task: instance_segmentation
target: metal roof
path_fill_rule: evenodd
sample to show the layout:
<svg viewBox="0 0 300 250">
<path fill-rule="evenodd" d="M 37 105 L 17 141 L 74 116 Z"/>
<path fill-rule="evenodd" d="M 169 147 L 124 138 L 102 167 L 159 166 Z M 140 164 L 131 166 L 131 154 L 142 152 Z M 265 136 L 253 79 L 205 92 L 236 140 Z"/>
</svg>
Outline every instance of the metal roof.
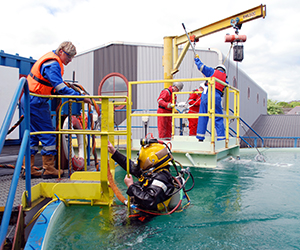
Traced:
<svg viewBox="0 0 300 250">
<path fill-rule="evenodd" d="M 290 115 L 300 115 L 300 106 L 297 106 L 295 107 L 288 112 L 287 114 Z"/>
<path fill-rule="evenodd" d="M 264 147 L 293 147 L 295 146 L 300 147 L 300 138 L 298 141 L 296 137 L 300 137 L 300 115 L 260 115 L 258 119 L 254 123 L 251 127 L 255 131 L 262 137 L 264 138 Z M 252 145 L 254 145 L 254 141 L 249 139 L 251 137 L 256 137 L 255 133 L 249 129 L 243 137 Z M 261 146 L 261 140 L 257 140 L 257 146 Z M 245 143 L 241 143 L 241 145 L 245 146 Z M 283 138 L 277 138 L 281 136 Z M 265 138 L 270 137 L 272 138 Z"/>
</svg>

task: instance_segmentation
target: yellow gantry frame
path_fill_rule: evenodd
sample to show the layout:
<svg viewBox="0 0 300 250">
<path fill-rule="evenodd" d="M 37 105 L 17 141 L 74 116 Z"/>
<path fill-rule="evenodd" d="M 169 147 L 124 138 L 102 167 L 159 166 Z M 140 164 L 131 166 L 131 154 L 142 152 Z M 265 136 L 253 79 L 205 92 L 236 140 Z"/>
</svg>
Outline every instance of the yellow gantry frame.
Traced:
<svg viewBox="0 0 300 250">
<path fill-rule="evenodd" d="M 164 37 L 164 54 L 163 58 L 164 76 L 164 80 L 173 79 L 173 75 L 179 71 L 179 67 L 190 46 L 189 41 L 185 33 L 184 35 L 178 36 L 172 36 Z M 211 24 L 196 30 L 189 32 L 189 35 L 194 35 L 196 39 L 198 39 L 204 36 L 232 27 L 231 20 L 236 20 L 234 19 L 239 18 L 239 25 L 249 21 L 254 20 L 258 18 L 265 18 L 266 14 L 266 5 L 260 5 L 248 10 L 224 19 Z M 180 56 L 178 56 L 178 46 L 184 44 L 185 44 Z M 171 85 L 169 82 L 165 82 L 164 87 L 167 88 Z"/>
<path fill-rule="evenodd" d="M 201 78 L 179 79 L 160 80 L 144 81 L 133 81 L 129 82 L 129 93 L 131 93 L 132 86 L 132 85 L 137 84 L 145 84 L 166 83 L 171 84 L 178 81 L 182 82 L 203 81 L 208 81 L 208 114 L 196 113 L 183 114 L 175 113 L 175 109 L 172 110 L 172 113 L 134 113 L 129 113 L 131 117 L 146 116 L 152 116 L 156 117 L 161 116 L 172 116 L 172 137 L 175 133 L 175 119 L 182 118 L 197 118 L 200 116 L 208 116 L 211 120 L 211 151 L 215 152 L 215 117 L 217 116 L 225 118 L 225 133 L 226 139 L 225 148 L 228 148 L 229 134 L 229 119 L 237 119 L 237 124 L 236 129 L 237 131 L 236 144 L 239 145 L 239 114 L 240 110 L 239 105 L 239 90 L 213 77 L 214 78 Z M 225 86 L 225 104 L 226 110 L 225 114 L 215 114 L 215 85 L 216 81 Z M 233 103 L 234 103 L 232 116 L 229 113 L 229 108 L 230 94 L 233 94 Z M 192 93 L 191 91 L 189 92 L 172 92 L 172 103 L 175 104 L 175 95 L 182 94 L 188 94 Z M 131 94 L 128 96 L 131 98 Z"/>
</svg>

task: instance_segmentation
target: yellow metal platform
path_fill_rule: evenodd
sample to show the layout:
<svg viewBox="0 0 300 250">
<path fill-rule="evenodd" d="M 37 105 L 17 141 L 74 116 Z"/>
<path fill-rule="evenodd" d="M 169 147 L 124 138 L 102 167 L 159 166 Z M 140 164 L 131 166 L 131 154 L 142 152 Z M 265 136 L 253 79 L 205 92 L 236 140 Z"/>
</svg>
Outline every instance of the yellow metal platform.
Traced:
<svg viewBox="0 0 300 250">
<path fill-rule="evenodd" d="M 55 180 L 55 182 L 41 182 L 31 188 L 32 194 L 32 199 L 33 205 L 43 199 L 49 198 L 54 199 L 58 198 L 65 201 L 69 204 L 80 204 L 103 205 L 111 205 L 113 201 L 114 193 L 109 187 L 108 196 L 103 190 L 100 180 L 101 172 L 93 172 L 85 171 L 87 172 L 78 171 L 71 175 L 70 179 Z M 26 201 L 26 192 L 24 192 L 22 196 L 22 204 L 25 211 L 27 207 Z M 111 174 L 114 176 L 114 173 Z"/>
<path fill-rule="evenodd" d="M 236 142 L 237 138 L 229 138 L 227 147 L 225 140 L 220 141 L 216 141 L 214 147 L 210 140 L 210 136 L 205 138 L 204 142 L 199 142 L 195 136 L 174 136 L 171 141 L 165 141 L 165 143 L 170 143 L 170 147 L 175 160 L 179 161 L 183 166 L 188 167 L 200 167 L 213 168 L 217 166 L 217 162 L 222 159 L 226 158 L 230 156 L 237 157 L 239 156 L 239 146 Z M 137 154 L 140 149 L 140 140 L 132 140 L 132 149 L 131 158 L 135 161 L 137 158 Z M 122 153 L 126 154 L 126 150 L 121 150 Z"/>
</svg>

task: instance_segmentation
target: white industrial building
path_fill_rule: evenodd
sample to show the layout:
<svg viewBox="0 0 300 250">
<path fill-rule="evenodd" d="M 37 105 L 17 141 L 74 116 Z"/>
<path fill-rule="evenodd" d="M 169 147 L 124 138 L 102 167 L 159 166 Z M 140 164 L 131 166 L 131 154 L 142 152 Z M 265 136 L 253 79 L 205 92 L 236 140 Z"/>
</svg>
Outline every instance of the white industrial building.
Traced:
<svg viewBox="0 0 300 250">
<path fill-rule="evenodd" d="M 121 42 L 112 42 L 78 54 L 69 65 L 65 67 L 64 80 L 73 80 L 84 86 L 91 95 L 105 95 L 106 91 L 103 82 L 110 77 L 110 81 L 117 86 L 119 81 L 124 81 L 119 91 L 122 95 L 126 94 L 126 81 L 163 80 L 164 73 L 162 61 L 164 50 L 163 45 L 136 44 Z M 226 65 L 228 75 L 227 82 L 240 90 L 240 117 L 251 126 L 261 114 L 267 114 L 267 93 L 244 72 L 236 67 L 236 62 L 227 60 L 224 64 Z M 157 109 L 157 99 L 164 86 L 163 82 L 156 84 L 151 84 L 133 85 L 133 92 L 132 109 L 138 112 L 156 112 L 152 110 Z M 194 55 L 192 51 L 188 51 L 177 73 L 173 77 L 174 79 L 191 78 L 201 78 L 203 76 L 194 63 Z M 202 62 L 208 66 L 213 67 L 223 62 L 225 57 L 218 49 L 198 49 L 196 51 Z M 144 138 L 145 132 L 144 124 L 141 117 L 133 117 L 132 122 L 132 139 Z M 150 117 L 147 127 L 147 132 L 158 137 L 156 117 Z M 121 128 L 125 118 L 125 112 L 120 110 L 115 111 L 115 120 L 117 127 Z M 204 82 L 186 82 L 182 91 L 191 91 Z M 178 102 L 185 102 L 189 96 L 179 95 Z M 242 129 L 240 129 L 240 136 L 246 132 Z M 179 129 L 176 129 L 175 134 L 179 135 Z M 119 92 L 115 88 L 113 91 Z"/>
</svg>

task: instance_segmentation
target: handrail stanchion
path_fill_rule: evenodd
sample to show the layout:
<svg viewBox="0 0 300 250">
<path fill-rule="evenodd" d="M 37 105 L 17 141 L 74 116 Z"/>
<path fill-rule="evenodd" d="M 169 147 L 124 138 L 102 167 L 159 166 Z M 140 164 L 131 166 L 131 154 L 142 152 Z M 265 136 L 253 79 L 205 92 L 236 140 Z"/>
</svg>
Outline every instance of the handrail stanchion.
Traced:
<svg viewBox="0 0 300 250">
<path fill-rule="evenodd" d="M 212 152 L 215 152 L 215 143 L 216 139 L 215 132 L 215 98 L 216 97 L 215 90 L 215 86 L 216 82 L 214 76 L 212 79 L 212 83 L 208 83 L 211 84 L 211 89 L 210 87 L 211 93 L 210 91 L 209 96 L 211 96 L 211 110 L 210 108 L 209 113 L 211 120 L 211 140 Z"/>
<path fill-rule="evenodd" d="M 91 136 L 89 135 L 87 135 L 87 145 L 85 147 L 86 151 L 85 149 L 85 154 L 87 154 L 87 165 L 90 165 L 90 145 L 91 147 L 90 140 Z M 88 116 L 88 123 L 87 121 L 88 127 L 86 127 L 90 130 L 91 129 L 91 125 L 93 121 L 93 112 L 92 107 L 90 111 L 88 109 L 88 113 L 87 118 Z M 82 105 L 82 111 L 84 108 L 84 102 Z M 97 159 L 96 161 L 95 159 L 95 167 L 96 165 Z"/>
<path fill-rule="evenodd" d="M 174 119 L 175 110 L 176 109 L 172 108 L 172 115 L 171 120 L 172 118 L 172 124 L 171 137 L 174 137 L 175 133 L 175 117 Z M 175 96 L 174 92 L 172 92 L 171 101 L 172 104 L 175 104 Z"/>
<path fill-rule="evenodd" d="M 26 148 L 25 167 L 25 174 L 26 172 L 25 179 L 26 177 L 25 183 L 27 194 L 26 198 L 27 200 L 27 205 L 31 207 L 31 173 L 30 144 L 30 139 L 29 141 L 30 133 L 30 99 L 29 88 L 27 80 L 26 80 L 24 88 L 24 98 L 25 124 L 25 131 L 28 131 L 28 138 L 27 142 L 25 146 Z M 21 160 L 22 160 L 24 156 L 23 156 Z"/>
<path fill-rule="evenodd" d="M 240 99 L 240 92 L 237 92 L 237 107 L 236 105 L 237 109 L 236 107 L 237 111 L 236 113 L 237 119 L 237 140 L 239 140 L 240 134 L 239 121 L 240 123 L 240 105 L 239 107 Z"/>
<path fill-rule="evenodd" d="M 228 88 L 225 88 L 224 95 L 225 95 L 226 111 L 226 115 L 225 119 L 226 123 L 226 127 L 225 142 L 225 147 L 228 148 L 229 142 L 229 94 L 230 92 Z"/>
<path fill-rule="evenodd" d="M 251 131 L 257 135 L 257 137 L 261 139 L 262 143 L 262 147 L 264 147 L 264 139 L 252 128 L 251 127 L 248 123 L 241 118 L 240 119 L 239 114 L 237 114 L 238 118 L 237 119 L 237 138 L 239 135 L 239 128 L 238 123 L 239 125 L 240 121 L 244 123 Z M 230 110 L 231 112 L 235 112 L 231 109 Z"/>
<path fill-rule="evenodd" d="M 84 102 L 81 103 L 82 115 L 82 126 L 84 131 L 86 130 L 85 115 L 85 107 Z M 87 146 L 86 139 L 85 135 L 83 135 L 84 153 L 84 159 L 86 159 L 87 159 Z M 87 171 L 87 161 L 85 160 L 84 163 L 84 171 Z M 89 118 L 89 110 L 87 113 L 87 117 Z M 96 165 L 97 159 L 95 159 L 95 167 Z"/>
</svg>

